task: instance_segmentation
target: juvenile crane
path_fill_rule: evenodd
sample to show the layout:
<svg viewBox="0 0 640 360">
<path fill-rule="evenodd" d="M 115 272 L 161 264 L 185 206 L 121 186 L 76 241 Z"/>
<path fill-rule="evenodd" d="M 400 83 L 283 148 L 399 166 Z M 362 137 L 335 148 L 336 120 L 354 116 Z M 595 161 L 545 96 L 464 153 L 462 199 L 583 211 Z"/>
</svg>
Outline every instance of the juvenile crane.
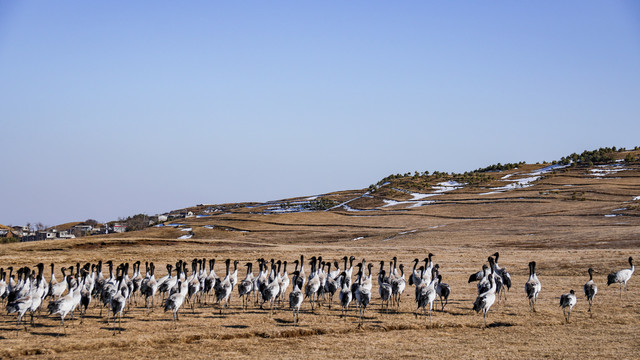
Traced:
<svg viewBox="0 0 640 360">
<path fill-rule="evenodd" d="M 562 307 L 564 318 L 568 324 L 570 320 L 570 316 L 572 309 L 575 305 L 577 301 L 574 290 L 570 290 L 570 292 L 565 294 L 562 294 L 560 298 L 560 306 Z M 568 306 L 568 314 L 566 313 L 566 309 Z"/>
</svg>

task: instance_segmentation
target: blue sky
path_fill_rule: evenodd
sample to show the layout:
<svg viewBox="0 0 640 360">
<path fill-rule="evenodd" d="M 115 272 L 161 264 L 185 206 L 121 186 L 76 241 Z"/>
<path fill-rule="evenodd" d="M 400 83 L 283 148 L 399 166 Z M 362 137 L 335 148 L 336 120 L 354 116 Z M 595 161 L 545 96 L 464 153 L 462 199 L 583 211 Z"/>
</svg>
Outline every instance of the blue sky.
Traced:
<svg viewBox="0 0 640 360">
<path fill-rule="evenodd" d="M 0 127 L 2 135 L 0 190 L 0 223 L 13 225 L 39 221 L 49 225 L 90 218 L 105 221 L 142 212 L 152 214 L 201 203 L 263 201 L 365 187 L 390 174 L 429 170 L 464 172 L 499 162 L 538 162 L 604 146 L 632 147 L 640 144 L 640 5 L 633 1 L 453 2 L 431 1 L 351 1 L 347 2 L 255 1 L 232 2 L 210 1 L 173 2 L 169 1 L 0 1 Z"/>
</svg>

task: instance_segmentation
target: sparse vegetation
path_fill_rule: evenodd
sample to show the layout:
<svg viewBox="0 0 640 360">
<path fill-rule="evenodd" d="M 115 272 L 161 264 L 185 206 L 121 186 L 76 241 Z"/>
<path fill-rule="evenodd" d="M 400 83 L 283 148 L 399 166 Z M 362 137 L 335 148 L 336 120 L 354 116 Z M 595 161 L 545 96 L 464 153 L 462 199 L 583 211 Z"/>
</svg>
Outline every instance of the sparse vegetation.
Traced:
<svg viewBox="0 0 640 360">
<path fill-rule="evenodd" d="M 571 196 L 570 200 L 577 201 L 585 201 L 586 199 L 584 196 L 584 192 L 573 192 Z"/>
<path fill-rule="evenodd" d="M 420 191 L 428 190 L 434 185 L 440 182 L 450 181 L 454 181 L 472 186 L 483 184 L 495 180 L 492 176 L 485 174 L 476 172 L 454 173 L 435 171 L 431 174 L 427 171 L 422 173 L 416 172 L 412 175 L 408 174 L 392 174 L 380 180 L 377 184 L 373 184 L 368 187 L 369 193 L 375 193 L 381 187 L 388 183 L 395 187 Z"/>
<path fill-rule="evenodd" d="M 338 204 L 334 201 L 330 199 L 324 198 L 317 198 L 319 199 L 312 200 L 302 206 L 306 209 L 316 211 L 320 211 L 329 209 L 337 205 Z"/>
<path fill-rule="evenodd" d="M 0 244 L 13 243 L 19 242 L 20 240 L 20 238 L 16 236 L 13 236 L 9 237 L 0 237 Z"/>
<path fill-rule="evenodd" d="M 120 218 L 119 222 L 126 225 L 126 232 L 133 231 L 142 230 L 149 227 L 149 216 L 145 214 L 138 214 L 136 215 L 130 216 L 124 219 Z"/>
<path fill-rule="evenodd" d="M 522 161 L 521 162 L 515 163 L 510 163 L 504 164 L 498 163 L 487 167 L 474 170 L 474 172 L 483 173 L 481 172 L 501 171 L 505 171 L 515 169 L 521 166 L 526 164 L 526 162 Z"/>
<path fill-rule="evenodd" d="M 615 162 L 614 153 L 618 152 L 615 146 L 611 148 L 607 147 L 595 150 L 589 151 L 584 150 L 581 154 L 573 153 L 566 157 L 562 157 L 559 162 L 564 165 L 581 166 L 592 166 L 595 164 L 605 164 Z"/>
<path fill-rule="evenodd" d="M 412 174 L 408 172 L 403 174 L 392 174 L 369 186 L 368 191 L 373 194 L 382 186 L 389 184 L 393 187 L 398 187 L 421 190 L 429 189 L 437 181 L 446 181 L 451 180 L 461 182 L 471 186 L 484 184 L 491 181 L 495 180 L 495 178 L 484 173 L 513 170 L 526 165 L 526 162 L 522 161 L 515 163 L 499 163 L 460 174 L 435 171 L 431 174 L 427 171 L 422 172 L 416 171 Z M 615 147 L 606 147 L 590 151 L 584 151 L 580 154 L 574 153 L 559 160 L 552 161 L 551 164 L 556 164 L 588 167 L 596 165 L 612 163 L 616 158 L 616 153 L 627 151 L 625 148 L 619 148 Z M 627 162 L 632 162 L 640 160 L 640 154 L 636 154 L 629 152 L 624 159 Z M 536 165 L 549 164 L 546 160 L 542 162 L 536 162 Z M 640 148 L 637 145 L 633 150 L 637 152 Z"/>
</svg>

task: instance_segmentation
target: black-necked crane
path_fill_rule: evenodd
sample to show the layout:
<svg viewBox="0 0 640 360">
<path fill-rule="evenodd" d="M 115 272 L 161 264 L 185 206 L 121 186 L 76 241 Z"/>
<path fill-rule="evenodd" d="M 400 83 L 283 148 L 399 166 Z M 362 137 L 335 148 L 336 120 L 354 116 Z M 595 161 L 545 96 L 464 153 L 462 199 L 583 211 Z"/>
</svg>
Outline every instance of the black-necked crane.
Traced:
<svg viewBox="0 0 640 360">
<path fill-rule="evenodd" d="M 364 258 L 362 263 L 357 263 L 356 266 L 358 269 L 357 273 L 356 271 L 356 276 L 355 281 L 351 282 L 351 281 L 347 272 L 347 279 L 349 282 L 350 289 L 352 293 L 352 299 L 356 299 L 356 293 L 360 285 L 360 279 L 362 272 L 364 260 Z"/>
<path fill-rule="evenodd" d="M 349 305 L 352 300 L 352 294 L 347 277 L 346 271 L 339 276 L 339 279 L 341 284 L 341 288 L 339 294 L 339 298 L 341 309 L 341 317 L 346 315 Z"/>
<path fill-rule="evenodd" d="M 214 288 L 216 297 L 216 302 L 220 304 L 220 315 L 222 312 L 222 307 L 226 308 L 228 305 L 228 301 L 232 291 L 233 287 L 230 280 L 230 258 L 225 261 L 226 270 L 226 274 L 225 278 L 221 281 L 216 283 L 216 287 Z M 224 305 L 219 303 L 224 302 Z"/>
<path fill-rule="evenodd" d="M 118 325 L 117 329 L 121 334 L 121 322 L 122 314 L 124 310 L 128 293 L 128 288 L 126 285 L 125 277 L 126 269 L 125 267 L 119 267 L 117 270 L 117 280 L 116 287 L 117 291 L 110 299 L 109 306 L 113 318 L 114 336 L 116 332 L 116 321 L 118 321 Z"/>
<path fill-rule="evenodd" d="M 533 261 L 529 263 L 529 277 L 525 285 L 525 292 L 528 298 L 531 311 L 536 312 L 535 306 L 536 304 L 537 298 L 541 289 L 541 283 L 537 276 L 535 271 L 536 263 L 537 262 Z"/>
<path fill-rule="evenodd" d="M 9 295 L 15 287 L 17 285 L 15 280 L 13 276 L 13 269 L 15 269 L 11 266 L 10 265 L 7 269 L 9 270 L 9 278 L 6 280 L 7 284 L 7 289 L 5 293 L 5 298 L 7 298 L 7 301 Z"/>
<path fill-rule="evenodd" d="M 36 296 L 35 294 L 30 292 L 26 295 L 18 298 L 13 299 L 7 303 L 6 308 L 8 314 L 17 314 L 17 324 L 19 327 L 22 323 L 22 319 L 25 313 L 30 310 L 33 301 Z M 26 323 L 24 326 L 26 332 Z"/>
<path fill-rule="evenodd" d="M 363 266 L 359 267 L 358 281 L 359 285 L 356 291 L 356 297 L 357 303 L 359 308 L 360 322 L 359 326 L 362 326 L 365 312 L 367 307 L 371 300 L 371 287 L 366 287 L 363 281 L 364 277 L 362 267 Z M 369 264 L 369 271 L 372 265 L 373 264 Z M 364 259 L 363 262 L 364 265 Z M 370 276 L 369 279 L 370 282 Z"/>
<path fill-rule="evenodd" d="M 75 288 L 76 286 L 76 280 L 74 276 L 74 265 L 72 265 L 68 267 L 67 270 L 69 270 L 69 277 L 70 281 L 69 284 L 69 288 Z M 79 264 L 78 265 L 79 267 Z"/>
<path fill-rule="evenodd" d="M 205 278 L 203 290 L 205 297 L 205 305 L 207 302 L 207 298 L 212 290 L 214 289 L 216 284 L 219 280 L 216 274 L 214 269 L 215 263 L 215 259 L 210 259 L 209 262 L 209 272 L 207 276 Z"/>
<path fill-rule="evenodd" d="M 427 304 L 429 308 L 428 313 L 429 321 L 430 323 L 432 319 L 432 315 L 433 303 L 436 297 L 435 285 L 437 281 L 437 276 L 436 278 L 437 271 L 437 267 L 431 267 L 431 274 L 429 277 L 425 277 L 423 273 L 421 277 L 423 279 L 421 283 L 416 287 L 416 294 L 417 310 L 422 308 L 426 321 L 427 313 Z M 432 279 L 427 283 L 426 278 Z M 425 269 L 421 271 L 424 273 L 427 270 Z"/>
<path fill-rule="evenodd" d="M 166 312 L 170 310 L 172 311 L 173 319 L 174 326 L 178 327 L 176 323 L 179 319 L 179 311 L 181 307 L 184 302 L 188 289 L 187 283 L 179 279 L 177 283 L 180 291 L 173 294 L 168 297 L 165 302 L 164 307 L 164 311 Z"/>
<path fill-rule="evenodd" d="M 319 256 L 318 259 L 317 264 L 320 266 L 317 266 L 316 271 L 318 277 L 320 282 L 320 286 L 318 289 L 316 297 L 318 303 L 321 296 L 323 301 L 324 301 L 324 297 L 327 275 L 327 274 L 324 269 L 327 264 L 327 263 L 323 261 L 321 256 Z"/>
<path fill-rule="evenodd" d="M 319 288 L 320 290 L 321 282 L 320 277 L 316 268 L 317 264 L 317 260 L 315 256 L 310 260 L 311 271 L 309 279 L 305 287 L 305 298 L 309 298 L 309 300 L 311 307 L 311 311 L 314 311 L 315 307 L 314 305 L 317 305 L 318 293 Z"/>
<path fill-rule="evenodd" d="M 380 275 L 383 271 L 385 272 L 385 276 L 382 280 L 387 283 L 390 283 L 390 278 L 384 269 L 384 261 L 380 261 L 380 268 L 378 272 L 378 279 Z M 392 263 L 391 264 L 392 266 Z"/>
<path fill-rule="evenodd" d="M 263 303 L 268 301 L 270 304 L 270 314 L 272 317 L 273 313 L 274 305 L 277 299 L 280 289 L 280 283 L 277 274 L 269 282 L 265 284 L 262 291 Z"/>
<path fill-rule="evenodd" d="M 32 298 L 31 306 L 29 308 L 31 319 L 31 324 L 34 325 L 34 313 L 39 310 L 43 300 L 45 298 L 48 291 L 48 285 L 43 276 L 44 263 L 40 263 L 37 265 L 38 273 L 34 280 L 32 278 L 31 288 L 29 294 Z"/>
<path fill-rule="evenodd" d="M 279 285 L 280 287 L 278 296 L 278 300 L 282 303 L 284 300 L 286 293 L 287 292 L 291 282 L 287 269 L 287 261 L 282 261 L 283 269 L 282 275 L 279 275 Z"/>
<path fill-rule="evenodd" d="M 496 300 L 496 290 L 495 279 L 493 276 L 489 276 L 490 287 L 487 291 L 477 296 L 476 300 L 474 302 L 473 306 L 473 310 L 477 312 L 483 311 L 484 324 L 484 328 L 488 327 L 486 321 L 487 317 L 487 314 L 490 308 Z M 493 275 L 493 258 L 489 257 L 490 265 L 490 271 Z"/>
<path fill-rule="evenodd" d="M 72 310 L 73 302 L 73 291 L 69 291 L 66 295 L 54 301 L 51 301 L 48 306 L 48 311 L 49 315 L 56 314 L 60 315 L 61 319 L 61 323 L 60 325 L 66 334 L 66 330 L 64 326 L 64 319 L 68 313 Z M 68 282 L 71 280 L 67 277 L 66 281 Z"/>
<path fill-rule="evenodd" d="M 386 303 L 387 313 L 389 309 L 389 303 L 392 297 L 392 293 L 393 293 L 391 284 L 387 283 L 389 278 L 385 276 L 386 274 L 385 269 L 380 270 L 378 277 L 379 294 L 381 301 L 381 312 L 384 311 Z"/>
<path fill-rule="evenodd" d="M 497 289 L 499 298 L 504 292 L 505 300 L 506 300 L 507 295 L 504 291 L 504 286 L 509 291 L 512 284 L 510 275 L 507 271 L 506 266 L 501 268 L 498 263 L 499 256 L 501 255 L 497 252 L 492 255 L 495 257 L 494 270 L 495 274 L 500 277 L 501 284 L 497 284 Z M 499 285 L 503 285 L 500 288 Z"/>
<path fill-rule="evenodd" d="M 176 265 L 176 277 L 168 280 L 165 284 L 168 284 L 167 294 L 170 296 L 171 294 L 179 292 L 181 288 L 177 283 L 178 280 L 182 280 L 181 286 L 182 284 L 188 287 L 188 283 L 186 280 L 188 275 L 187 262 L 180 259 Z"/>
<path fill-rule="evenodd" d="M 483 276 L 480 280 L 477 285 L 477 291 L 478 295 L 483 293 L 487 291 L 491 286 L 491 284 L 488 277 L 492 277 L 492 271 L 490 271 L 488 266 L 485 264 L 483 264 L 482 269 Z M 470 279 L 468 280 L 471 280 L 471 276 Z"/>
<path fill-rule="evenodd" d="M 620 283 L 620 297 L 621 299 L 622 289 L 624 285 L 624 289 L 628 291 L 627 287 L 627 283 L 630 279 L 635 269 L 633 262 L 633 258 L 630 256 L 628 260 L 630 267 L 629 269 L 623 269 L 618 271 L 614 273 L 609 273 L 607 281 L 607 286 L 616 283 Z"/>
<path fill-rule="evenodd" d="M 371 292 L 373 286 L 372 277 L 372 271 L 373 265 L 374 264 L 370 263 L 366 266 L 367 272 L 368 270 L 368 275 L 362 279 L 360 286 L 365 288 Z M 363 261 L 363 266 L 364 264 L 364 259 Z"/>
<path fill-rule="evenodd" d="M 329 262 L 329 271 L 326 280 L 325 288 L 325 292 L 329 297 L 329 308 L 331 308 L 334 296 L 337 290 L 339 289 L 340 285 L 337 280 L 338 275 L 339 276 L 340 272 L 335 272 L 340 270 L 337 262 L 333 262 L 337 270 L 331 271 L 331 265 Z"/>
<path fill-rule="evenodd" d="M 409 277 L 409 285 L 416 285 L 422 282 L 421 279 L 421 273 L 417 266 L 420 260 L 417 258 L 413 259 L 414 264 L 412 272 L 412 273 Z"/>
<path fill-rule="evenodd" d="M 400 276 L 400 272 L 398 271 L 397 262 L 397 256 L 394 256 L 392 259 L 392 269 L 390 273 L 390 277 L 395 278 L 396 278 Z"/>
<path fill-rule="evenodd" d="M 258 305 L 259 301 L 262 296 L 262 292 L 266 283 L 268 283 L 268 270 L 265 259 L 261 258 L 257 260 L 258 262 L 259 270 L 258 275 L 254 278 L 253 283 L 253 291 L 255 295 L 255 304 Z M 297 265 L 296 268 L 297 271 Z"/>
<path fill-rule="evenodd" d="M 116 280 L 113 274 L 113 265 L 112 261 L 105 262 L 109 265 L 109 271 L 110 275 L 109 278 L 106 278 L 101 288 L 101 292 L 100 297 L 102 303 L 102 307 L 100 309 L 100 316 L 102 316 L 102 308 L 109 306 L 112 295 L 113 297 L 117 293 Z"/>
<path fill-rule="evenodd" d="M 9 301 L 15 301 L 15 300 L 28 295 L 30 293 L 32 281 L 31 270 L 29 267 L 22 267 L 19 272 L 19 279 L 18 283 L 15 288 L 11 293 L 8 298 Z"/>
<path fill-rule="evenodd" d="M 342 271 L 339 267 L 338 261 L 336 261 L 334 260 L 333 264 L 335 269 L 334 270 L 330 270 L 329 268 L 328 276 L 329 278 L 334 279 L 334 280 L 338 278 L 342 272 L 343 270 Z"/>
<path fill-rule="evenodd" d="M 234 268 L 230 275 L 230 282 L 232 287 L 232 291 L 234 287 L 235 288 L 238 282 L 238 270 L 237 265 L 238 267 L 239 262 L 238 260 L 234 260 L 233 264 Z M 229 302 L 230 304 L 230 300 L 229 298 Z"/>
<path fill-rule="evenodd" d="M 441 311 L 444 311 L 444 307 L 448 304 L 448 298 L 450 294 L 450 287 L 447 283 L 442 283 L 442 276 L 443 275 L 439 274 L 437 275 L 438 281 L 436 284 L 436 293 L 440 299 L 441 305 Z M 444 302 L 443 300 L 444 297 Z"/>
<path fill-rule="evenodd" d="M 254 277 L 252 271 L 252 264 L 253 263 L 249 262 L 244 265 L 247 266 L 247 272 L 245 277 L 238 285 L 238 291 L 239 295 L 242 300 L 242 310 L 246 310 L 248 306 L 250 293 L 254 290 Z"/>
<path fill-rule="evenodd" d="M 158 289 L 158 282 L 155 278 L 155 265 L 152 261 L 149 265 L 148 273 L 147 274 L 141 283 L 141 290 L 140 288 L 141 293 L 145 298 L 145 307 L 149 310 L 149 298 L 151 298 L 151 307 L 153 310 L 155 295 Z"/>
<path fill-rule="evenodd" d="M 104 275 L 102 271 L 102 260 L 99 260 L 95 268 L 96 271 L 92 293 L 91 295 L 98 301 L 100 297 L 102 292 L 102 288 L 106 280 L 105 281 Z M 96 301 L 94 306 L 98 306 L 98 302 Z"/>
<path fill-rule="evenodd" d="M 177 261 L 175 268 L 176 272 L 176 276 L 174 278 L 173 273 L 173 264 L 166 264 L 167 271 L 167 275 L 166 275 L 157 280 L 158 286 L 158 292 L 162 294 L 162 298 L 163 300 L 170 290 L 170 289 L 174 287 L 178 280 L 180 276 L 180 269 L 181 261 Z"/>
<path fill-rule="evenodd" d="M 589 280 L 585 283 L 584 288 L 584 292 L 586 297 L 588 301 L 589 307 L 588 311 L 591 315 L 591 309 L 595 295 L 597 294 L 597 287 L 594 281 L 593 280 L 593 275 L 594 269 L 590 267 L 588 270 L 589 278 Z"/>
<path fill-rule="evenodd" d="M 199 272 L 198 267 L 200 263 L 199 259 L 194 259 L 192 262 L 192 273 L 190 277 L 186 279 L 188 288 L 187 297 L 187 301 L 191 303 L 191 307 L 193 312 L 195 312 L 195 305 L 196 299 L 200 290 L 200 280 L 198 276 Z"/>
<path fill-rule="evenodd" d="M 404 291 L 406 287 L 406 282 L 404 272 L 404 264 L 399 264 L 400 274 L 395 277 L 391 282 L 393 299 L 394 304 L 396 307 L 396 311 L 398 311 L 400 304 L 401 296 Z"/>
<path fill-rule="evenodd" d="M 560 306 L 562 307 L 563 313 L 564 316 L 567 323 L 571 322 L 570 321 L 570 316 L 572 309 L 575 305 L 577 301 L 574 290 L 570 290 L 570 292 L 565 294 L 562 294 L 560 298 Z M 566 308 L 568 308 L 568 313 L 566 312 Z"/>
<path fill-rule="evenodd" d="M 0 268 L 0 299 L 4 299 L 6 298 L 7 290 L 8 286 L 6 280 L 6 273 L 3 268 Z"/>
<path fill-rule="evenodd" d="M 81 278 L 80 285 L 81 283 L 80 296 L 80 309 L 81 323 L 83 323 L 84 317 L 89 306 L 92 298 L 91 293 L 91 285 L 87 282 L 88 276 L 88 272 L 83 268 L 81 271 Z"/>
<path fill-rule="evenodd" d="M 349 267 L 347 267 L 346 255 L 345 258 L 345 270 L 347 282 L 347 284 L 350 288 L 352 284 L 353 266 L 353 261 L 355 260 L 355 256 L 352 255 L 348 258 L 349 262 Z"/>
<path fill-rule="evenodd" d="M 428 257 L 423 260 L 425 263 L 425 269 L 423 273 L 422 272 L 423 281 L 424 279 L 426 283 L 431 283 L 432 279 L 433 281 L 432 274 L 432 270 L 434 266 L 434 264 L 431 258 L 435 255 L 431 253 L 428 253 Z"/>
<path fill-rule="evenodd" d="M 305 285 L 306 280 L 306 274 L 304 268 L 304 257 L 301 253 L 299 263 L 300 267 L 299 272 L 299 276 L 297 277 L 298 287 L 301 289 L 303 289 Z"/>
<path fill-rule="evenodd" d="M 300 289 L 296 280 L 299 275 L 299 271 L 295 271 L 293 274 L 293 289 L 289 295 L 289 305 L 292 310 L 293 314 L 293 319 L 294 323 L 299 323 L 299 313 L 302 302 L 304 297 Z"/>
<path fill-rule="evenodd" d="M 140 292 L 141 284 L 143 278 L 140 272 L 140 267 L 141 263 L 140 261 L 136 261 L 133 265 L 133 275 L 131 279 L 133 287 L 131 291 L 131 298 L 133 298 L 135 302 L 135 305 L 137 305 L 137 296 Z"/>
<path fill-rule="evenodd" d="M 54 266 L 54 262 L 50 264 L 51 269 L 51 273 L 50 277 L 49 286 L 47 293 L 47 296 L 51 296 L 51 292 L 53 285 L 57 284 L 58 282 L 55 276 Z"/>
<path fill-rule="evenodd" d="M 129 302 L 133 286 L 133 284 L 129 277 L 128 278 L 129 263 L 125 263 L 121 265 L 122 272 L 121 270 L 122 279 L 119 286 L 118 291 L 122 294 L 125 299 L 127 305 L 131 304 Z M 79 288 L 78 291 L 78 304 L 80 300 Z M 73 309 L 71 314 L 73 320 Z M 75 310 L 75 304 L 74 307 Z"/>
<path fill-rule="evenodd" d="M 53 273 L 54 266 L 52 262 L 51 266 L 52 270 L 52 275 L 51 280 L 49 284 L 50 286 L 49 295 L 55 299 L 59 299 L 63 294 L 67 288 L 68 283 L 67 280 L 68 278 L 66 274 L 66 268 L 62 266 L 61 271 L 64 278 L 59 282 L 57 282 Z"/>
</svg>

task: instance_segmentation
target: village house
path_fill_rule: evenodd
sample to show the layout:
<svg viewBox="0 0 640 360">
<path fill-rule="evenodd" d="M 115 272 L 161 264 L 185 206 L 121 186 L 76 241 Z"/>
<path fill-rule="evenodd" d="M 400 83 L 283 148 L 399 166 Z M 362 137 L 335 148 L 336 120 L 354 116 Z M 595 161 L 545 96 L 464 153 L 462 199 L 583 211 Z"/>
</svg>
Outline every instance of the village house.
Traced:
<svg viewBox="0 0 640 360">
<path fill-rule="evenodd" d="M 76 237 L 68 231 L 64 230 L 60 230 L 62 231 L 56 231 L 57 235 L 57 238 L 62 239 L 72 239 Z"/>
<path fill-rule="evenodd" d="M 88 235 L 92 232 L 93 228 L 93 225 L 80 224 L 76 225 L 71 228 L 71 233 L 72 233 L 78 237 L 79 236 L 84 236 Z"/>
<path fill-rule="evenodd" d="M 57 233 L 55 229 L 51 230 L 40 230 L 36 232 L 36 239 L 34 240 L 45 240 L 54 239 L 57 237 Z"/>
<path fill-rule="evenodd" d="M 126 232 L 127 226 L 123 224 L 117 223 L 116 223 L 111 227 L 111 231 L 117 233 L 122 233 Z"/>
</svg>

